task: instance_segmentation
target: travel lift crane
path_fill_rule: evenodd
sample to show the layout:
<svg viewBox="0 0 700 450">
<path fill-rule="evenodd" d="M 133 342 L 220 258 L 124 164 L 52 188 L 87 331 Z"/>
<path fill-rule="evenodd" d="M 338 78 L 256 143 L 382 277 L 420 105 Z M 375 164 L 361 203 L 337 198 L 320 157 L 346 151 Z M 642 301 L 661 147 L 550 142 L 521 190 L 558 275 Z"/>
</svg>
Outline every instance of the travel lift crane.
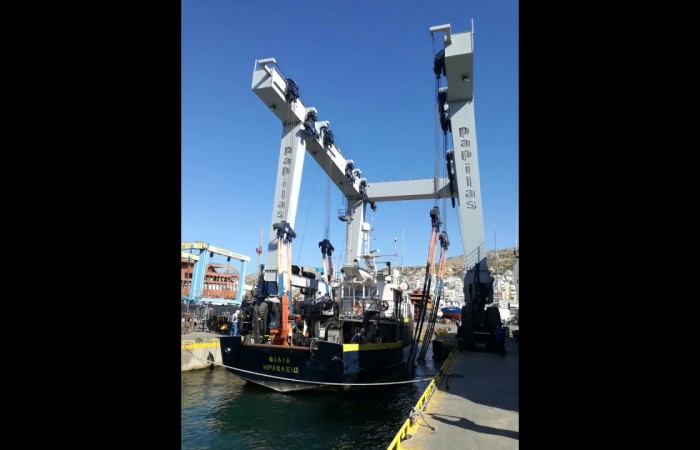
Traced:
<svg viewBox="0 0 700 450">
<path fill-rule="evenodd" d="M 495 328 L 500 323 L 500 315 L 497 308 L 487 306 L 493 303 L 493 279 L 489 273 L 486 257 L 476 135 L 474 108 L 473 75 L 473 24 L 471 32 L 451 33 L 450 24 L 430 27 L 431 33 L 443 32 L 443 49 L 435 56 L 434 69 L 436 77 L 445 76 L 448 87 L 439 90 L 438 98 L 441 126 L 446 137 L 449 130 L 452 137 L 452 151 L 448 152 L 447 161 L 451 195 L 459 204 L 458 211 L 465 262 L 464 295 L 465 303 L 462 307 L 461 322 L 461 335 L 466 349 L 475 349 L 477 341 L 485 342 L 487 348 L 494 349 L 493 340 Z"/>
<path fill-rule="evenodd" d="M 451 35 L 449 24 L 430 28 L 431 32 L 445 32 L 444 71 L 450 88 L 441 92 L 449 119 L 459 132 L 453 136 L 453 147 L 459 149 L 459 163 L 447 160 L 452 169 L 449 178 L 426 179 L 368 183 L 352 160 L 346 159 L 336 144 L 328 121 L 317 121 L 317 108 L 305 106 L 300 98 L 298 86 L 294 80 L 285 77 L 277 70 L 275 58 L 255 60 L 252 89 L 269 109 L 279 118 L 283 125 L 272 214 L 272 224 L 265 262 L 261 270 L 256 297 L 280 304 L 283 312 L 291 294 L 291 286 L 316 288 L 322 294 L 329 294 L 328 284 L 291 268 L 291 242 L 296 235 L 294 229 L 305 153 L 309 153 L 346 198 L 347 210 L 343 218 L 347 222 L 344 266 L 351 266 L 360 256 L 367 204 L 376 209 L 376 202 L 429 199 L 449 197 L 457 198 L 466 266 L 465 285 L 465 298 L 473 305 L 477 298 L 481 299 L 488 283 L 480 283 L 484 273 L 488 276 L 485 256 L 474 121 L 472 78 L 472 32 Z M 289 330 L 288 314 L 279 314 L 278 336 L 286 336 Z"/>
<path fill-rule="evenodd" d="M 240 305 L 242 301 L 242 297 L 244 288 L 244 276 L 247 262 L 250 261 L 250 257 L 202 242 L 189 242 L 181 244 L 181 257 L 194 262 L 193 272 L 191 286 L 188 301 L 196 301 L 200 298 L 202 293 L 206 270 L 209 264 L 209 259 L 215 254 L 226 256 L 228 262 L 233 258 L 241 261 L 241 267 L 239 279 L 236 302 Z M 197 249 L 198 255 L 191 252 Z M 189 249 L 189 253 L 183 251 Z"/>
</svg>

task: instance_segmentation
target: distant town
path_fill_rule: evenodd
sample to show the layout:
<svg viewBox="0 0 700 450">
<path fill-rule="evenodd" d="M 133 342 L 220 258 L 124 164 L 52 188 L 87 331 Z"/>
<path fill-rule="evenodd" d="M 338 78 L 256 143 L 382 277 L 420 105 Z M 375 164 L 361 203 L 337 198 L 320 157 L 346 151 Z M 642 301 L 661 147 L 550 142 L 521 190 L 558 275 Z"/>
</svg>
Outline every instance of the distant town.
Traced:
<svg viewBox="0 0 700 450">
<path fill-rule="evenodd" d="M 517 293 L 515 288 L 512 268 L 517 260 L 515 247 L 487 251 L 487 263 L 494 280 L 494 301 L 503 301 L 511 304 L 503 307 L 518 307 Z M 444 298 L 452 297 L 463 298 L 464 259 L 461 255 L 446 259 L 444 286 Z M 401 280 L 407 284 L 410 291 L 423 287 L 425 276 L 425 265 L 420 266 L 413 266 L 397 267 L 393 270 L 398 270 L 401 276 Z M 257 280 L 258 273 L 246 274 L 244 293 L 248 293 Z"/>
</svg>

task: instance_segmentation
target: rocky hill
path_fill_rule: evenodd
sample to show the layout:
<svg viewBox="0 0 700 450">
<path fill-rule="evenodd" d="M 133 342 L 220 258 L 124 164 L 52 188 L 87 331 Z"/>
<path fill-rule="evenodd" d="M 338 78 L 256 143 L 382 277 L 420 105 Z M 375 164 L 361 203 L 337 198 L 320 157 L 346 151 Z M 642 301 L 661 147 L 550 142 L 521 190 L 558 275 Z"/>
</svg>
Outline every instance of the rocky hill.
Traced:
<svg viewBox="0 0 700 450">
<path fill-rule="evenodd" d="M 487 251 L 486 257 L 489 268 L 494 270 L 501 275 L 507 270 L 511 270 L 516 261 L 515 252 L 515 248 L 507 248 L 505 249 L 493 250 Z M 446 259 L 445 277 L 454 276 L 462 278 L 464 275 L 464 258 L 460 255 Z M 407 266 L 403 268 L 403 273 L 407 275 L 410 274 L 418 274 L 424 271 L 425 265 L 419 266 Z M 256 283 L 258 273 L 248 274 L 245 278 L 245 283 L 251 286 Z"/>
</svg>

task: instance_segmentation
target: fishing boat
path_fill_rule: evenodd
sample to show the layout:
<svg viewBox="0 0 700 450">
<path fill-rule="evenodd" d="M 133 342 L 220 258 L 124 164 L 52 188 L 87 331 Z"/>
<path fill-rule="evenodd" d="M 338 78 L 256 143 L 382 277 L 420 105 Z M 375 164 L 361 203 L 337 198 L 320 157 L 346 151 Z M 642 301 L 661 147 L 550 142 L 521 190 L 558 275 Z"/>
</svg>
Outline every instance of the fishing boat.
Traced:
<svg viewBox="0 0 700 450">
<path fill-rule="evenodd" d="M 378 383 L 413 378 L 414 364 L 410 357 L 414 333 L 413 306 L 399 277 L 399 272 L 388 261 L 385 268 L 379 269 L 376 263 L 377 253 L 366 250 L 355 263 L 342 267 L 339 274 L 328 283 L 298 266 L 292 266 L 291 286 L 296 291 L 290 304 L 274 296 L 260 296 L 261 288 L 265 283 L 262 273 L 254 290 L 260 297 L 253 301 L 243 301 L 241 318 L 240 335 L 220 338 L 223 365 L 232 373 L 248 381 L 282 392 L 314 389 L 336 391 L 356 390 Z M 369 224 L 364 224 L 365 242 L 369 242 Z"/>
<path fill-rule="evenodd" d="M 441 304 L 445 305 L 440 308 L 443 315 L 443 317 L 455 320 L 461 320 L 461 309 L 463 303 L 463 299 L 455 296 L 453 296 L 442 300 Z"/>
</svg>

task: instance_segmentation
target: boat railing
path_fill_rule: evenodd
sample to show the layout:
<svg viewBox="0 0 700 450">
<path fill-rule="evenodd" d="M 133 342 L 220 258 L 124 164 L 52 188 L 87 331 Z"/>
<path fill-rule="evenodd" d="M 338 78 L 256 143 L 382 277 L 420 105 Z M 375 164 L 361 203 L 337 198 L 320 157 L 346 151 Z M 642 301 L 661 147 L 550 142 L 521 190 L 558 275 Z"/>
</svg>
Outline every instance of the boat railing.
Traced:
<svg viewBox="0 0 700 450">
<path fill-rule="evenodd" d="M 468 269 L 472 267 L 486 257 L 486 247 L 485 242 L 482 242 L 477 248 L 473 249 L 470 253 L 465 256 L 465 260 L 466 268 Z"/>
<path fill-rule="evenodd" d="M 349 296 L 341 298 L 339 305 L 340 315 L 345 317 L 358 318 L 362 318 L 367 311 L 378 311 L 385 317 L 393 316 L 393 301 L 388 302 L 388 307 L 385 311 L 381 307 L 381 301 L 378 299 L 369 299 Z"/>
<path fill-rule="evenodd" d="M 362 317 L 365 311 L 378 310 L 378 302 L 371 300 L 349 296 L 342 298 L 339 306 L 341 315 Z"/>
</svg>

